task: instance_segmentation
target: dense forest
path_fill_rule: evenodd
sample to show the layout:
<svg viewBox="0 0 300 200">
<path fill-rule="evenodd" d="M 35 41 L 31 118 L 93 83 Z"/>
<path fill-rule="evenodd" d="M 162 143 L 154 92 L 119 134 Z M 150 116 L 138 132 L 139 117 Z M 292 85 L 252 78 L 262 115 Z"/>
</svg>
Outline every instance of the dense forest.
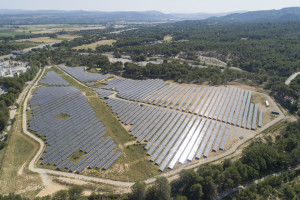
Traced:
<svg viewBox="0 0 300 200">
<path fill-rule="evenodd" d="M 13 52 L 11 51 L 18 50 L 22 50 L 26 48 L 32 47 L 35 45 L 32 43 L 28 42 L 16 43 L 18 42 L 10 43 L 2 43 L 4 42 L 0 43 L 0 56 L 5 55 L 11 54 Z"/>
</svg>

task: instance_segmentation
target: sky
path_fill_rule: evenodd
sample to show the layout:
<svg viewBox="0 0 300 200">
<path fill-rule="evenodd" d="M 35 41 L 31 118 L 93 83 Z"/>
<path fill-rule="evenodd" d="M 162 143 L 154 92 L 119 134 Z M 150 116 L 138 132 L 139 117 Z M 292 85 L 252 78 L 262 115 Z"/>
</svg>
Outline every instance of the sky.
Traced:
<svg viewBox="0 0 300 200">
<path fill-rule="evenodd" d="M 261 10 L 280 9 L 286 7 L 291 7 L 300 6 L 300 0 L 0 0 L 0 9 L 14 9 L 37 10 L 86 10 L 109 11 L 140 11 L 155 10 L 167 13 L 177 12 L 184 13 L 199 13 L 197 12 L 213 13 L 237 11 L 248 11 Z"/>
</svg>

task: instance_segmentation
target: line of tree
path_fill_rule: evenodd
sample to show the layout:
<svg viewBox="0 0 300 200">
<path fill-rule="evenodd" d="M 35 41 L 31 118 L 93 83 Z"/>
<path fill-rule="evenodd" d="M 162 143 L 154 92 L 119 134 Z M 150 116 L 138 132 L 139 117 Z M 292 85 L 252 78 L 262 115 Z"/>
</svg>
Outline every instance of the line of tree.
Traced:
<svg viewBox="0 0 300 200">
<path fill-rule="evenodd" d="M 10 77 L 4 77 L 0 78 L 0 85 L 2 85 L 8 88 L 8 92 L 5 94 L 0 95 L 0 131 L 1 133 L 6 126 L 7 126 L 9 119 L 9 107 L 13 105 L 25 86 L 25 82 L 32 80 L 35 76 L 38 71 L 38 67 L 32 63 L 30 68 L 24 73 L 21 73 L 20 76 Z M 5 146 L 5 142 L 0 143 L 0 150 Z"/>
<path fill-rule="evenodd" d="M 49 37 L 53 38 L 57 37 L 57 34 L 63 34 L 66 32 L 59 32 L 55 33 L 42 33 L 30 34 L 26 33 L 22 34 L 22 33 L 12 36 L 0 36 L 0 40 L 3 40 L 3 42 L 7 42 L 11 40 L 26 39 L 32 38 L 45 37 Z"/>
<path fill-rule="evenodd" d="M 299 180 L 300 170 L 296 170 L 298 171 L 287 172 L 279 175 L 271 176 L 266 177 L 265 179 L 257 184 L 254 183 L 249 186 L 245 189 L 235 194 L 230 196 L 229 198 L 236 200 L 262 199 L 274 199 L 291 200 L 300 199 L 300 184 Z"/>
<path fill-rule="evenodd" d="M 22 43 L 16 42 L 0 42 L 0 56 L 5 55 L 11 54 L 13 52 L 11 51 L 18 50 L 22 50 L 26 48 L 33 47 L 34 45 L 33 43 L 29 42 L 20 42 Z"/>
</svg>

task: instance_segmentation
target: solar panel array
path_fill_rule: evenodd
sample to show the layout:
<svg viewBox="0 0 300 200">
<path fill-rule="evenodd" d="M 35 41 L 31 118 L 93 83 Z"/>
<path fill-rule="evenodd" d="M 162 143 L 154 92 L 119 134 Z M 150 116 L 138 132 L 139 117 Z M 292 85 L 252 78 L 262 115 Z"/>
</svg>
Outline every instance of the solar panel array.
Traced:
<svg viewBox="0 0 300 200">
<path fill-rule="evenodd" d="M 113 113 L 117 114 L 119 120 L 122 123 L 131 125 L 130 134 L 136 138 L 138 142 L 144 141 L 148 143 L 145 147 L 147 154 L 151 156 L 150 160 L 161 166 L 158 169 L 163 172 L 166 167 L 171 169 L 178 163 L 182 164 L 195 159 L 199 159 L 203 157 L 208 157 L 211 151 L 215 151 L 219 148 L 225 149 L 226 140 L 229 132 L 230 126 L 223 123 L 207 119 L 202 117 L 160 107 L 145 105 L 142 106 L 137 103 L 119 99 L 111 98 L 104 101 L 111 109 Z"/>
<path fill-rule="evenodd" d="M 195 88 L 180 86 L 166 86 L 155 94 L 152 94 L 146 97 L 142 102 L 154 105 L 165 107 L 195 114 L 207 118 L 219 121 L 240 127 L 255 130 L 257 121 L 256 118 L 258 110 L 252 109 L 250 103 L 252 94 L 251 91 L 233 87 L 226 87 L 222 88 L 211 87 L 207 88 L 203 87 L 193 87 Z M 252 106 L 258 108 L 258 104 Z"/>
<path fill-rule="evenodd" d="M 98 83 L 99 82 L 86 82 L 85 84 L 90 87 Z"/>
<path fill-rule="evenodd" d="M 44 75 L 40 81 L 41 84 L 50 85 L 61 85 L 66 86 L 70 84 L 55 72 L 53 71 L 49 71 L 45 76 Z"/>
<path fill-rule="evenodd" d="M 108 96 L 113 94 L 113 91 L 101 89 L 99 88 L 90 88 L 93 90 L 97 92 L 99 97 L 102 98 L 104 98 Z"/>
<path fill-rule="evenodd" d="M 91 73 L 89 73 L 85 72 L 83 67 L 67 67 L 63 65 L 58 65 L 58 67 L 76 79 L 82 82 L 86 82 L 93 81 L 102 80 L 108 77 L 109 76 L 99 74 Z"/>
<path fill-rule="evenodd" d="M 258 105 L 251 103 L 252 92 L 247 90 L 233 87 L 199 87 L 170 85 L 163 81 L 155 79 L 143 80 L 131 80 L 119 78 L 115 78 L 102 83 L 107 84 L 100 89 L 93 88 L 101 98 L 107 97 L 113 93 L 111 89 L 117 91 L 120 98 L 110 98 L 105 101 L 117 115 L 120 121 L 126 125 L 131 125 L 130 134 L 136 138 L 138 142 L 147 142 L 146 148 L 147 154 L 151 156 L 150 160 L 156 163 L 162 172 L 166 167 L 172 169 L 178 163 L 183 164 L 196 158 L 208 157 L 211 151 L 224 150 L 226 147 L 226 143 L 230 130 L 230 126 L 233 125 L 243 128 L 255 130 L 258 121 L 258 127 L 262 126 L 262 112 L 258 110 Z M 87 167 L 107 168 L 121 155 L 113 151 L 114 145 L 110 138 L 106 138 L 97 148 L 106 148 L 110 152 L 104 152 L 100 149 L 92 151 L 89 147 L 87 152 L 89 156 L 84 159 L 78 164 L 73 165 L 69 164 L 69 160 L 64 160 L 59 164 L 69 167 L 73 172 L 76 168 L 80 171 Z M 64 70 L 82 82 L 93 81 L 87 80 L 82 76 L 83 68 L 80 76 L 72 69 L 60 66 Z M 140 105 L 136 102 L 146 103 Z"/>
<path fill-rule="evenodd" d="M 118 91 L 118 96 L 125 99 L 135 101 L 141 101 L 149 95 L 154 94 L 166 87 L 167 83 L 163 81 L 158 79 L 138 80 L 138 81 L 126 79 L 116 78 L 113 79 L 102 83 L 107 84 L 101 88 L 104 89 L 113 89 Z"/>
<path fill-rule="evenodd" d="M 88 167 L 91 168 L 95 167 L 106 169 L 113 164 L 121 154 L 114 151 L 117 145 L 114 142 L 110 137 L 105 138 L 105 127 L 96 116 L 94 111 L 86 101 L 86 99 L 79 90 L 74 87 L 39 87 L 34 93 L 33 97 L 30 101 L 33 117 L 29 119 L 29 129 L 33 131 L 38 135 L 45 138 L 45 142 L 49 145 L 41 157 L 42 161 L 41 164 L 52 164 L 59 169 L 66 168 L 70 170 L 79 173 Z M 78 161 L 74 163 L 69 159 L 76 151 L 80 151 L 84 152 L 84 156 Z M 59 118 L 57 117 L 64 113 L 65 118 Z"/>
</svg>

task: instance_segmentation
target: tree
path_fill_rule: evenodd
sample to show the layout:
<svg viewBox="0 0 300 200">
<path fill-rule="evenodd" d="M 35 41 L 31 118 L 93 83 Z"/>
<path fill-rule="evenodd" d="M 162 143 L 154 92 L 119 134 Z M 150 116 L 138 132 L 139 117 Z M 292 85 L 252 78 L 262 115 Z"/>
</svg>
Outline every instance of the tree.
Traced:
<svg viewBox="0 0 300 200">
<path fill-rule="evenodd" d="M 191 186 L 200 182 L 204 179 L 197 174 L 193 169 L 188 169 L 190 170 L 182 170 L 179 175 L 180 175 L 180 177 L 177 181 L 173 181 L 172 184 L 172 194 L 181 194 L 185 196 L 189 197 L 190 191 Z"/>
<path fill-rule="evenodd" d="M 158 178 L 157 178 L 155 182 L 155 186 L 157 190 L 157 195 L 159 200 L 169 200 L 170 198 L 171 187 L 170 186 L 167 179 L 164 177 L 160 177 Z"/>
<path fill-rule="evenodd" d="M 102 200 L 102 195 L 101 194 L 97 194 L 93 192 L 88 198 L 88 200 Z"/>
<path fill-rule="evenodd" d="M 171 188 L 168 182 L 168 180 L 164 177 L 160 177 L 158 178 L 157 178 L 153 186 L 152 186 L 147 189 L 146 196 L 145 200 L 169 200 L 171 197 L 170 198 Z"/>
<path fill-rule="evenodd" d="M 202 189 L 202 185 L 200 184 L 195 184 L 191 186 L 190 191 L 189 197 L 191 197 L 188 199 L 195 200 L 200 200 L 202 197 L 204 193 L 203 193 Z"/>
<path fill-rule="evenodd" d="M 115 51 L 113 55 L 114 55 L 115 58 L 121 58 L 121 55 L 119 51 Z"/>
<path fill-rule="evenodd" d="M 74 185 L 76 186 L 72 186 L 68 191 L 69 195 L 69 199 L 71 200 L 75 200 L 77 199 L 82 195 L 83 189 L 82 187 L 78 186 Z"/>
<path fill-rule="evenodd" d="M 204 178 L 203 187 L 204 195 L 204 199 L 211 200 L 209 199 L 214 199 L 214 197 L 215 197 L 217 193 L 217 189 L 215 184 L 212 178 L 210 177 L 206 177 Z"/>
<path fill-rule="evenodd" d="M 225 159 L 223 163 L 223 168 L 225 169 L 231 166 L 232 164 L 232 163 L 231 159 Z"/>
<path fill-rule="evenodd" d="M 61 190 L 57 192 L 56 192 L 53 197 L 53 200 L 63 200 L 68 199 L 68 195 L 69 197 L 68 192 L 67 190 Z"/>
<path fill-rule="evenodd" d="M 123 70 L 123 66 L 122 62 L 118 62 L 111 64 L 111 70 L 115 72 L 117 72 Z"/>
<path fill-rule="evenodd" d="M 177 196 L 173 199 L 176 200 L 187 200 L 189 199 L 185 196 Z"/>
<path fill-rule="evenodd" d="M 157 194 L 157 190 L 156 186 L 152 186 L 148 188 L 146 192 L 146 196 L 145 199 L 148 200 L 157 200 L 159 199 Z"/>
<path fill-rule="evenodd" d="M 143 182 L 136 182 L 131 188 L 131 193 L 129 197 L 131 198 L 129 199 L 136 200 L 143 200 L 145 199 L 146 191 L 146 184 Z"/>
</svg>

